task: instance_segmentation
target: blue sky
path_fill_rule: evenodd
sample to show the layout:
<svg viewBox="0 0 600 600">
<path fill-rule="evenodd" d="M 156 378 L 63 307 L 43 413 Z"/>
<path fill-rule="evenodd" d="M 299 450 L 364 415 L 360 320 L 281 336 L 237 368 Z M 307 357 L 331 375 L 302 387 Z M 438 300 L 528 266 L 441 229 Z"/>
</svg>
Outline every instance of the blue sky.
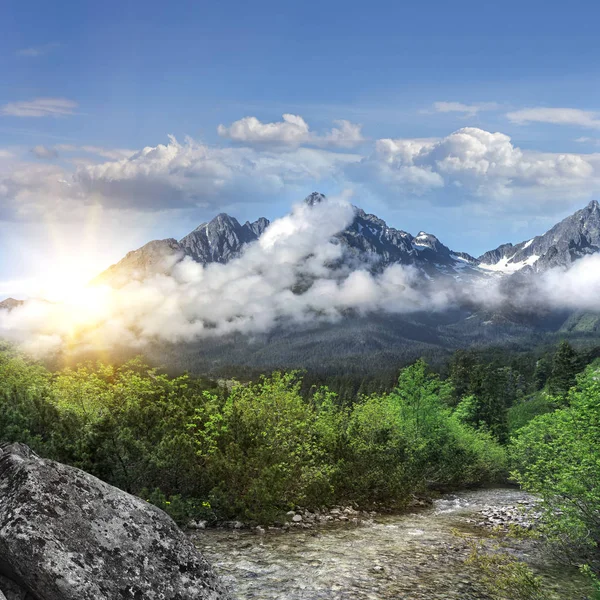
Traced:
<svg viewBox="0 0 600 600">
<path fill-rule="evenodd" d="M 285 214 L 291 203 L 314 190 L 350 194 L 355 203 L 410 232 L 431 231 L 452 248 L 477 254 L 504 242 L 528 239 L 600 194 L 600 88 L 597 26 L 600 9 L 596 2 L 360 2 L 122 2 L 17 2 L 6 0 L 0 11 L 0 295 L 31 289 L 32 281 L 69 267 L 86 277 L 153 237 L 179 237 L 218 212 L 227 211 L 242 219 Z"/>
</svg>

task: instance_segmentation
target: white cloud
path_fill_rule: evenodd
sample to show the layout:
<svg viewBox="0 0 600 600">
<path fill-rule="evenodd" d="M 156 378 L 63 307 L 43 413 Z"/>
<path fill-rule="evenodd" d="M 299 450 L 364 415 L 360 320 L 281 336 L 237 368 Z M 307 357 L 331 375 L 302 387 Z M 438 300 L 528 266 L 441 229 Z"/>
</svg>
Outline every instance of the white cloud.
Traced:
<svg viewBox="0 0 600 600">
<path fill-rule="evenodd" d="M 427 280 L 413 267 L 394 264 L 378 274 L 369 273 L 366 264 L 355 263 L 351 266 L 342 260 L 345 247 L 331 238 L 353 220 L 353 209 L 345 199 L 337 198 L 310 206 L 306 204 L 295 205 L 292 213 L 272 223 L 258 241 L 248 246 L 242 255 L 226 264 L 215 263 L 204 266 L 174 255 L 164 263 L 166 273 L 150 275 L 143 279 L 129 278 L 122 287 L 89 289 L 68 297 L 64 303 L 28 302 L 10 312 L 0 310 L 0 333 L 3 338 L 22 343 L 27 350 L 43 353 L 57 350 L 66 342 L 85 350 L 90 346 L 100 350 L 106 347 L 129 345 L 139 347 L 150 341 L 186 342 L 237 332 L 247 334 L 262 333 L 281 326 L 339 320 L 350 310 L 363 314 L 372 312 L 405 313 L 422 310 L 435 311 L 466 304 L 494 308 L 505 303 L 515 308 L 528 310 L 534 308 L 600 310 L 600 255 L 582 258 L 569 269 L 553 270 L 530 280 L 527 286 L 507 289 L 497 277 L 468 280 L 441 279 Z"/>
<path fill-rule="evenodd" d="M 78 197 L 78 190 L 69 183 L 70 176 L 62 167 L 53 164 L 40 162 L 32 163 L 9 159 L 4 162 L 0 162 L 0 220 L 34 220 L 53 212 L 59 212 L 74 215 L 78 205 L 82 204 L 82 198 Z"/>
<path fill-rule="evenodd" d="M 69 144 L 59 144 L 54 147 L 57 151 L 68 153 L 85 153 L 112 160 L 118 160 L 130 157 L 131 156 L 136 153 L 136 150 L 113 148 L 103 148 L 105 147 L 86 145 L 80 146 Z"/>
<path fill-rule="evenodd" d="M 345 164 L 358 161 L 361 156 L 316 149 L 303 148 L 274 152 L 243 148 L 212 148 L 188 138 L 182 145 L 172 135 L 168 144 L 145 148 L 129 158 L 81 168 L 75 173 L 75 180 L 85 191 L 110 204 L 133 206 L 145 210 L 197 206 L 222 206 L 223 202 L 288 194 L 296 189 L 328 179 L 340 172 Z"/>
<path fill-rule="evenodd" d="M 55 148 L 49 147 L 42 145 L 37 145 L 31 149 L 31 153 L 37 158 L 42 159 L 54 159 L 58 157 L 58 152 Z"/>
<path fill-rule="evenodd" d="M 309 126 L 301 116 L 290 114 L 284 114 L 282 122 L 264 123 L 253 116 L 246 117 L 234 122 L 229 126 L 219 125 L 217 129 L 220 136 L 246 145 L 267 145 L 287 147 L 297 147 L 301 145 L 332 146 L 330 147 L 350 148 L 362 143 L 364 139 L 361 133 L 361 126 L 345 120 L 337 120 L 333 122 L 338 126 L 322 135 L 311 132 Z"/>
<path fill-rule="evenodd" d="M 236 332 L 260 334 L 282 324 L 338 320 L 349 308 L 361 313 L 377 310 L 392 312 L 409 312 L 425 308 L 437 309 L 446 305 L 446 291 L 429 288 L 420 280 L 414 268 L 395 265 L 379 275 L 372 275 L 365 268 L 332 267 L 342 256 L 345 248 L 331 238 L 352 221 L 354 210 L 347 201 L 341 198 L 328 200 L 313 206 L 302 204 L 295 206 L 291 214 L 273 222 L 257 242 L 248 246 L 243 255 L 225 265 L 217 263 L 204 266 L 187 259 L 180 262 L 172 261 L 168 274 L 155 275 L 141 281 L 133 278 L 120 288 L 91 290 L 60 305 L 31 301 L 9 313 L 0 310 L 0 330 L 2 337 L 23 343 L 27 349 L 41 352 L 55 350 L 66 340 L 78 335 L 78 345 L 95 344 L 138 346 L 155 339 L 173 342 L 188 341 Z"/>
<path fill-rule="evenodd" d="M 308 140 L 310 135 L 308 125 L 301 116 L 289 114 L 283 114 L 283 121 L 274 123 L 263 123 L 253 116 L 246 117 L 234 122 L 228 128 L 223 125 L 218 125 L 218 132 L 220 136 L 225 137 L 237 142 L 250 143 L 280 143 L 284 145 L 299 145 Z"/>
<path fill-rule="evenodd" d="M 435 112 L 444 113 L 461 113 L 466 117 L 471 117 L 476 116 L 479 112 L 496 110 L 500 108 L 500 105 L 494 102 L 490 102 L 470 104 L 466 104 L 458 102 L 449 102 L 442 101 L 433 103 L 433 108 Z"/>
<path fill-rule="evenodd" d="M 532 122 L 565 125 L 570 125 L 588 128 L 600 128 L 600 113 L 578 109 L 570 108 L 557 108 L 533 107 L 507 113 L 508 119 L 512 122 L 519 124 L 527 124 Z"/>
<path fill-rule="evenodd" d="M 57 43 L 49 43 L 44 45 L 30 47 L 21 49 L 16 52 L 16 55 L 22 57 L 37 57 L 42 56 L 47 54 L 61 45 Z"/>
<path fill-rule="evenodd" d="M 9 103 L 0 107 L 0 114 L 5 116 L 24 117 L 57 117 L 75 114 L 75 110 L 79 104 L 71 100 L 63 98 L 37 98 L 30 101 L 22 101 Z"/>
<path fill-rule="evenodd" d="M 356 178 L 368 185 L 370 178 L 374 184 L 383 184 L 395 193 L 399 191 L 423 194 L 442 187 L 480 198 L 507 198 L 524 191 L 530 196 L 530 200 L 539 200 L 540 196 L 569 197 L 586 195 L 600 187 L 600 155 L 592 154 L 543 153 L 523 150 L 514 145 L 509 136 L 502 133 L 491 133 L 478 128 L 468 127 L 459 130 L 443 138 L 435 140 L 403 139 L 383 139 L 376 142 L 375 152 L 356 167 L 350 166 L 349 171 Z"/>
<path fill-rule="evenodd" d="M 359 183 L 357 195 L 386 199 L 395 206 L 410 205 L 415 196 L 439 205 L 468 206 L 470 211 L 520 211 L 539 212 L 539 201 L 554 206 L 555 212 L 600 192 L 600 153 L 545 153 L 518 148 L 506 134 L 468 127 L 441 138 L 378 139 L 369 155 L 311 147 L 214 147 L 188 139 L 181 143 L 171 136 L 168 143 L 144 148 L 137 152 L 86 145 L 35 146 L 34 155 L 51 159 L 55 151 L 70 158 L 67 164 L 43 164 L 20 161 L 8 153 L 0 151 L 0 211 L 2 218 L 38 218 L 49 211 L 76 212 L 77 206 L 96 205 L 111 209 L 151 212 L 167 210 L 203 209 L 207 212 L 227 210 L 242 202 L 284 202 L 304 194 L 309 189 L 345 189 Z M 350 136 L 351 129 L 344 132 L 341 124 L 342 137 Z M 340 145 L 338 134 L 334 132 L 335 144 Z"/>
<path fill-rule="evenodd" d="M 362 135 L 361 126 L 346 120 L 335 120 L 336 127 L 332 128 L 330 132 L 326 133 L 320 138 L 319 137 L 313 138 L 317 145 L 329 146 L 343 148 L 352 148 L 362 143 L 366 140 Z"/>
</svg>

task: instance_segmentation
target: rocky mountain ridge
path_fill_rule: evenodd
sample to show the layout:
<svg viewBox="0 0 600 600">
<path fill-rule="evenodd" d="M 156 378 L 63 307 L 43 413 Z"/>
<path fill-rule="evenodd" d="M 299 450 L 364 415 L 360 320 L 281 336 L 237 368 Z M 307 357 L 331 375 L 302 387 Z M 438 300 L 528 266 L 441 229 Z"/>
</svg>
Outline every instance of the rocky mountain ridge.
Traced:
<svg viewBox="0 0 600 600">
<path fill-rule="evenodd" d="M 457 279 L 532 272 L 539 273 L 558 266 L 567 267 L 583 256 L 600 251 L 600 207 L 597 201 L 592 201 L 584 208 L 563 220 L 544 234 L 517 244 L 507 243 L 476 258 L 464 252 L 450 250 L 435 235 L 421 231 L 415 236 L 405 231 L 391 227 L 383 220 L 356 207 L 354 221 L 335 236 L 345 247 L 345 258 L 367 263 L 375 273 L 392 264 L 413 265 L 429 279 L 437 277 L 451 277 Z M 95 281 L 119 286 L 131 279 L 141 279 L 155 272 L 167 272 L 174 263 L 186 256 L 201 264 L 219 263 L 224 264 L 239 256 L 248 245 L 258 240 L 270 223 L 268 219 L 262 217 L 253 222 L 240 223 L 234 218 L 222 212 L 209 222 L 203 223 L 179 241 L 173 239 L 155 240 L 130 253 L 99 276 Z M 304 201 L 312 206 L 325 200 L 324 195 L 314 191 Z"/>
<path fill-rule="evenodd" d="M 545 233 L 541 235 L 515 245 L 510 243 L 504 244 L 493 250 L 487 252 L 478 258 L 479 267 L 506 272 L 514 272 L 526 269 L 536 272 L 543 272 L 555 267 L 568 267 L 579 258 L 600 251 L 600 206 L 597 200 L 593 200 L 587 206 L 561 221 Z"/>
</svg>

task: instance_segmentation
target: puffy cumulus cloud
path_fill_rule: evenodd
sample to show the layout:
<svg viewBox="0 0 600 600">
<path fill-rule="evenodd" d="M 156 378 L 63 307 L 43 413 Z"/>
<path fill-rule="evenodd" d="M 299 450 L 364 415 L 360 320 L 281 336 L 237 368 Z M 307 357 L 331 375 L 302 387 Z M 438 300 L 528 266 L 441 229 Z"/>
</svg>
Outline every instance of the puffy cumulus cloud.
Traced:
<svg viewBox="0 0 600 600">
<path fill-rule="evenodd" d="M 502 133 L 495 133 L 467 126 L 441 139 L 383 139 L 376 142 L 375 152 L 348 171 L 351 176 L 362 181 L 383 184 L 390 190 L 422 194 L 441 188 L 458 191 L 462 194 L 488 198 L 505 198 L 526 193 L 532 199 L 560 195 L 568 197 L 587 196 L 590 192 L 599 188 L 600 157 L 596 155 L 545 153 L 522 150 L 513 144 L 510 137 Z"/>
<path fill-rule="evenodd" d="M 433 103 L 433 111 L 440 113 L 459 113 L 466 117 L 475 117 L 479 112 L 486 111 L 498 110 L 501 106 L 494 102 L 490 102 L 470 104 L 466 104 L 458 102 L 449 102 L 442 101 Z"/>
<path fill-rule="evenodd" d="M 49 147 L 42 145 L 37 145 L 31 149 L 31 153 L 37 158 L 42 159 L 54 159 L 59 156 L 58 152 L 56 148 Z"/>
<path fill-rule="evenodd" d="M 73 186 L 69 180 L 71 175 L 58 165 L 46 163 L 32 163 L 17 160 L 9 156 L 7 160 L 0 160 L 0 220 L 34 220 L 39 219 L 51 213 L 74 214 L 74 210 L 83 200 L 80 195 L 77 186 Z"/>
<path fill-rule="evenodd" d="M 0 107 L 0 115 L 18 117 L 58 117 L 71 115 L 75 114 L 78 104 L 71 100 L 63 98 L 38 98 L 28 101 L 19 101 L 6 104 Z"/>
<path fill-rule="evenodd" d="M 250 143 L 264 143 L 290 145 L 299 145 L 310 139 L 309 127 L 302 117 L 290 114 L 283 114 L 283 121 L 274 123 L 264 123 L 252 116 L 246 117 L 234 122 L 228 127 L 221 124 L 217 127 L 219 135 L 237 142 Z"/>
<path fill-rule="evenodd" d="M 74 214 L 80 206 L 96 205 L 108 209 L 144 212 L 205 210 L 221 211 L 241 202 L 284 201 L 304 193 L 307 188 L 334 187 L 345 189 L 359 183 L 357 192 L 396 202 L 401 198 L 408 202 L 415 196 L 437 204 L 464 205 L 477 212 L 538 211 L 540 200 L 555 206 L 557 212 L 600 191 L 600 154 L 546 153 L 520 149 L 507 135 L 471 127 L 460 129 L 443 138 L 379 139 L 372 144 L 370 154 L 335 150 L 324 146 L 343 146 L 345 140 L 360 138 L 360 131 L 349 122 L 339 122 L 337 127 L 319 137 L 322 147 L 292 146 L 286 147 L 210 146 L 188 138 L 182 143 L 170 136 L 168 143 L 144 148 L 138 152 L 87 145 L 36 146 L 32 152 L 38 158 L 53 158 L 55 151 L 68 160 L 57 164 L 23 161 L 0 151 L 0 209 L 2 219 L 12 211 L 16 218 L 32 218 L 60 208 L 64 215 Z"/>
<path fill-rule="evenodd" d="M 333 127 L 330 131 L 326 133 L 321 137 L 316 137 L 316 143 L 322 145 L 343 148 L 351 148 L 363 143 L 365 139 L 362 134 L 362 126 L 346 120 L 335 120 L 334 123 L 338 127 Z"/>
<path fill-rule="evenodd" d="M 508 120 L 518 124 L 539 123 L 545 123 L 576 126 L 587 128 L 600 128 L 600 113 L 578 109 L 568 108 L 558 108 L 534 107 L 519 110 L 507 113 Z"/>
<path fill-rule="evenodd" d="M 306 122 L 301 116 L 290 114 L 284 114 L 282 122 L 264 123 L 253 116 L 246 117 L 234 122 L 230 126 L 218 125 L 218 132 L 220 136 L 242 144 L 253 145 L 266 145 L 286 147 L 297 147 L 301 145 L 307 145 L 326 146 L 344 148 L 352 148 L 364 142 L 360 125 L 352 123 L 346 120 L 334 120 L 336 127 L 321 135 L 312 132 Z"/>
<path fill-rule="evenodd" d="M 68 163 L 53 164 L 25 161 L 7 151 L 0 150 L 0 219 L 39 219 L 52 213 L 70 220 L 84 206 L 98 206 L 108 209 L 143 212 L 178 211 L 202 208 L 221 211 L 231 204 L 247 201 L 283 200 L 322 183 L 338 181 L 342 187 L 344 168 L 348 163 L 360 160 L 360 155 L 317 148 L 298 148 L 274 152 L 264 149 L 211 147 L 188 139 L 183 144 L 170 136 L 169 142 L 135 152 L 129 150 L 62 144 L 50 147 L 38 145 L 31 151 L 36 158 L 68 157 Z"/>
<path fill-rule="evenodd" d="M 250 148 L 217 148 L 198 143 L 188 137 L 183 145 L 170 135 L 169 143 L 146 148 L 128 158 L 82 167 L 77 170 L 74 179 L 86 194 L 94 196 L 105 205 L 133 207 L 142 210 L 153 210 L 194 206 L 207 207 L 221 206 L 225 203 L 250 198 L 277 196 L 332 177 L 341 172 L 346 164 L 360 160 L 360 156 L 317 149 L 301 148 L 283 152 L 260 151 Z"/>
</svg>

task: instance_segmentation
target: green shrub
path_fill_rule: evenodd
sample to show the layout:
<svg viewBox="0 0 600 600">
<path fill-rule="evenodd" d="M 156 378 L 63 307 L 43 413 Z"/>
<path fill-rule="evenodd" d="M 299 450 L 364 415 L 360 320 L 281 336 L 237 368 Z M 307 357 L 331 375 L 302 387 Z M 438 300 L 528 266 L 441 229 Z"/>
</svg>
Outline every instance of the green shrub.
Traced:
<svg viewBox="0 0 600 600">
<path fill-rule="evenodd" d="M 504 468 L 503 450 L 488 433 L 476 430 L 461 422 L 450 410 L 451 386 L 432 373 L 422 360 L 402 371 L 391 393 L 360 397 L 350 406 L 340 406 L 337 397 L 326 388 L 318 388 L 303 397 L 300 377 L 294 373 L 277 373 L 247 385 L 236 384 L 229 390 L 187 376 L 169 377 L 135 359 L 119 367 L 101 364 L 88 364 L 53 372 L 12 353 L 0 353 L 0 440 L 26 442 L 43 455 L 77 466 L 120 488 L 147 498 L 182 522 L 203 513 L 203 502 L 210 502 L 213 518 L 270 522 L 297 505 L 315 507 L 344 502 L 367 504 L 383 502 L 391 506 L 402 506 L 412 494 L 431 485 L 459 486 L 489 481 L 499 476 Z"/>
<path fill-rule="evenodd" d="M 518 432 L 512 443 L 511 453 L 514 465 L 514 477 L 524 488 L 539 495 L 543 499 L 545 533 L 563 548 L 564 554 L 575 556 L 588 552 L 596 565 L 600 540 L 600 388 L 599 371 L 590 367 L 578 379 L 578 386 L 570 389 L 567 407 L 535 418 Z"/>
<path fill-rule="evenodd" d="M 488 594 L 495 600 L 545 600 L 546 596 L 542 589 L 542 581 L 540 577 L 536 576 L 526 564 L 517 560 L 511 555 L 496 548 L 492 551 L 488 551 L 481 543 L 472 543 L 471 551 L 466 563 L 471 566 L 476 568 L 479 573 L 479 580 L 484 586 Z"/>
<path fill-rule="evenodd" d="M 551 412 L 556 409 L 556 403 L 553 397 L 549 396 L 546 392 L 538 392 L 532 396 L 517 403 L 510 408 L 507 414 L 509 434 L 512 436 L 520 429 L 526 425 L 536 417 Z"/>
</svg>

